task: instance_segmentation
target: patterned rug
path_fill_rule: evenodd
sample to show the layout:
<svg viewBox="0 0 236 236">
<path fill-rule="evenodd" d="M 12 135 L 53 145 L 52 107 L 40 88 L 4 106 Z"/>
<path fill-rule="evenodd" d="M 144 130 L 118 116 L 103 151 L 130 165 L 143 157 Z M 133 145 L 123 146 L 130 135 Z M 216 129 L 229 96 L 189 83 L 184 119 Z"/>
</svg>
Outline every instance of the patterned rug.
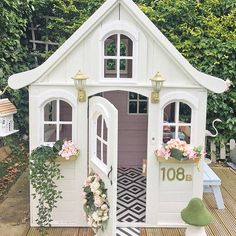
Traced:
<svg viewBox="0 0 236 236">
<path fill-rule="evenodd" d="M 145 222 L 146 210 L 146 177 L 142 176 L 142 168 L 118 168 L 117 197 L 117 222 Z"/>
<path fill-rule="evenodd" d="M 116 236 L 138 236 L 140 235 L 140 231 L 139 228 L 117 228 L 116 232 Z"/>
</svg>

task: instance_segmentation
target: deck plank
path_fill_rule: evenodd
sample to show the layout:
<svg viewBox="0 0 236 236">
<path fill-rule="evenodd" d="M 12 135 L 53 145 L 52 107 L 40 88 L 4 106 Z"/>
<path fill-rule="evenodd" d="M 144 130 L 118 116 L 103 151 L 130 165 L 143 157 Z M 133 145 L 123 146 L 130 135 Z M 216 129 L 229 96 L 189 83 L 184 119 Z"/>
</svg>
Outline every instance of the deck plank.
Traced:
<svg viewBox="0 0 236 236">
<path fill-rule="evenodd" d="M 182 236 L 183 234 L 176 228 L 162 228 L 162 232 L 164 236 Z"/>
<path fill-rule="evenodd" d="M 48 236 L 94 236 L 94 234 L 92 230 L 88 228 L 61 228 L 63 227 L 59 228 L 53 227 L 48 229 Z M 40 235 L 37 229 L 38 228 L 30 228 L 27 234 L 27 236 L 40 236 Z"/>
</svg>

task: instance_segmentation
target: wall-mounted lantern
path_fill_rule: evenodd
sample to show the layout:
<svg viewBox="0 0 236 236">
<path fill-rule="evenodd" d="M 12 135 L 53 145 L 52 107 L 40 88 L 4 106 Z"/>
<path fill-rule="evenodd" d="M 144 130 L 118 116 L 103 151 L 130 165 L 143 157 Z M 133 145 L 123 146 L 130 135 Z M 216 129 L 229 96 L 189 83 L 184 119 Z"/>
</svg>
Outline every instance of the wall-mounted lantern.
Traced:
<svg viewBox="0 0 236 236">
<path fill-rule="evenodd" d="M 151 94 L 151 102 L 154 103 L 158 103 L 159 101 L 159 93 L 163 85 L 163 83 L 165 80 L 160 73 L 161 72 L 157 72 L 154 77 L 153 77 L 150 79 L 152 83 L 152 86 L 153 90 Z"/>
<path fill-rule="evenodd" d="M 85 102 L 86 100 L 86 89 L 85 91 L 86 80 L 89 78 L 85 75 L 79 70 L 75 76 L 71 78 L 74 80 L 75 87 L 77 88 L 78 92 L 78 101 L 81 102 Z"/>
</svg>

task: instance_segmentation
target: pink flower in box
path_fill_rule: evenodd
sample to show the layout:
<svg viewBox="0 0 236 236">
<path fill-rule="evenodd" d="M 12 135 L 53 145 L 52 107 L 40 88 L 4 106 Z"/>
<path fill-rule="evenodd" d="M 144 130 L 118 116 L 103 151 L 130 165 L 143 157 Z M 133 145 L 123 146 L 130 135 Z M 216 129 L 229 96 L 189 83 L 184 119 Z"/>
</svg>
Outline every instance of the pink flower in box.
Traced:
<svg viewBox="0 0 236 236">
<path fill-rule="evenodd" d="M 76 155 L 78 155 L 79 151 L 75 146 L 71 140 L 69 141 L 64 141 L 64 144 L 63 144 L 61 149 L 58 154 L 63 157 L 67 160 L 69 160 L 71 156 Z"/>
</svg>

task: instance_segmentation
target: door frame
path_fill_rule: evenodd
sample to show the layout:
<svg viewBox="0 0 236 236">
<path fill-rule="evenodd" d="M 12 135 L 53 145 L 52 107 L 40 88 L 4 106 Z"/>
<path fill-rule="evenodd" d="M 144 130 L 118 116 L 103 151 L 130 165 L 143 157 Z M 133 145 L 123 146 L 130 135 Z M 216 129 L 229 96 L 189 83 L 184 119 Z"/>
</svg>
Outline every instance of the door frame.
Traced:
<svg viewBox="0 0 236 236">
<path fill-rule="evenodd" d="M 119 90 L 129 92 L 134 92 L 142 95 L 148 97 L 148 114 L 147 137 L 147 162 L 146 197 L 146 218 L 145 222 L 135 222 L 131 223 L 127 222 L 120 222 L 116 221 L 116 227 L 158 227 L 158 219 L 159 199 L 158 192 L 159 184 L 158 186 L 159 180 L 159 176 L 158 172 L 159 164 L 156 160 L 154 153 L 159 143 L 161 143 L 161 138 L 158 134 L 158 130 L 161 119 L 161 115 L 160 104 L 152 104 L 150 97 L 150 88 L 140 88 L 132 87 L 119 89 L 112 87 L 101 87 L 98 89 L 92 90 L 90 94 L 88 90 L 88 96 L 93 96 L 100 93 Z M 154 202 L 157 204 L 153 205 L 153 203 Z M 153 181 L 154 178 L 157 181 Z M 117 200 L 117 193 L 116 198 Z"/>
</svg>

